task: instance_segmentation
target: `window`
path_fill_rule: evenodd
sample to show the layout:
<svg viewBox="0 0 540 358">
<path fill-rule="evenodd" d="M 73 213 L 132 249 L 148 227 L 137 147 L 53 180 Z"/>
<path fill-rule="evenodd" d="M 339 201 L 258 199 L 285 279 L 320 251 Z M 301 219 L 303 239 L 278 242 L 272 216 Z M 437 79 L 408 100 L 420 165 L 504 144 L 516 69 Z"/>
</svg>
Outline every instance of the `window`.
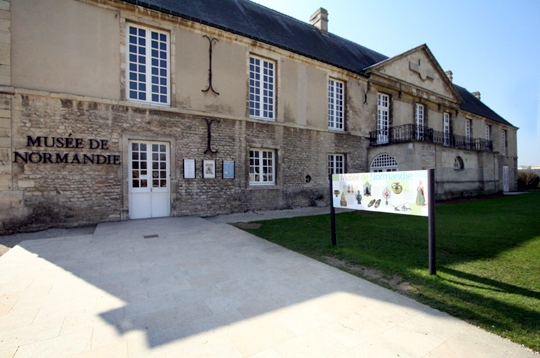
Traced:
<svg viewBox="0 0 540 358">
<path fill-rule="evenodd" d="M 444 142 L 444 146 L 449 146 L 450 144 L 450 114 L 447 112 L 446 111 L 443 115 L 443 124 Z"/>
<path fill-rule="evenodd" d="M 345 156 L 341 154 L 330 154 L 332 155 L 328 155 L 328 174 L 341 174 L 345 173 Z"/>
<path fill-rule="evenodd" d="M 462 158 L 459 156 L 457 156 L 454 161 L 453 169 L 454 168 L 456 170 L 462 170 L 464 168 L 464 164 Z"/>
<path fill-rule="evenodd" d="M 472 134 L 471 128 L 472 128 L 470 119 L 466 119 L 465 124 L 465 140 L 466 148 L 469 149 L 470 149 L 471 143 L 471 132 Z"/>
<path fill-rule="evenodd" d="M 126 96 L 128 100 L 166 105 L 170 105 L 170 100 L 169 47 L 169 35 L 167 33 L 133 25 L 128 25 L 127 77 L 126 81 L 127 83 Z"/>
<path fill-rule="evenodd" d="M 372 172 L 380 172 L 397 171 L 398 168 L 398 164 L 394 157 L 387 154 L 380 154 L 375 157 L 371 163 L 370 170 Z"/>
<path fill-rule="evenodd" d="M 490 139 L 491 141 L 491 125 L 487 125 L 486 123 L 485 130 L 485 139 L 489 141 Z"/>
<path fill-rule="evenodd" d="M 425 109 L 424 105 L 420 104 L 416 104 L 415 116 L 416 130 L 416 138 L 419 142 L 424 140 L 424 109 Z"/>
<path fill-rule="evenodd" d="M 249 178 L 251 185 L 271 185 L 275 184 L 275 150 L 259 149 L 251 149 L 249 156 L 250 162 L 249 167 L 250 171 Z"/>
<path fill-rule="evenodd" d="M 270 61 L 255 57 L 250 57 L 249 76 L 250 76 L 249 89 L 249 103 L 250 117 L 253 117 L 267 119 L 274 119 L 275 107 L 275 63 Z"/>
<path fill-rule="evenodd" d="M 507 138 L 507 130 L 503 130 L 502 133 L 502 142 L 501 140 L 502 148 L 502 155 L 507 155 L 507 145 L 508 147 Z"/>
<path fill-rule="evenodd" d="M 343 101 L 344 93 L 344 83 L 340 81 L 329 79 L 328 82 L 328 125 L 329 129 L 344 130 L 344 99 Z"/>
<path fill-rule="evenodd" d="M 379 92 L 378 96 L 377 111 L 377 144 L 385 144 L 389 142 L 389 96 L 385 94 L 380 94 Z"/>
</svg>

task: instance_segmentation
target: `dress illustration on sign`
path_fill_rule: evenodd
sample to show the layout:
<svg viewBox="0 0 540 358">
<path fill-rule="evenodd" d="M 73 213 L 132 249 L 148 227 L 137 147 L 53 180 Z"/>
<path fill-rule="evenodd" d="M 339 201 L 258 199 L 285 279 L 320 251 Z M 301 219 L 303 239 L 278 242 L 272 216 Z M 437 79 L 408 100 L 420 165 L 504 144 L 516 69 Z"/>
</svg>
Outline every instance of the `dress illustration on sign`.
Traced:
<svg viewBox="0 0 540 358">
<path fill-rule="evenodd" d="M 212 167 L 210 166 L 208 166 L 206 170 L 206 174 L 211 175 L 213 175 Z"/>
<path fill-rule="evenodd" d="M 425 206 L 425 199 L 424 188 L 421 180 L 420 179 L 419 184 L 417 189 L 417 193 L 416 204 L 419 206 Z"/>
<path fill-rule="evenodd" d="M 366 181 L 364 185 L 364 196 L 371 196 L 371 185 L 370 183 Z"/>
</svg>

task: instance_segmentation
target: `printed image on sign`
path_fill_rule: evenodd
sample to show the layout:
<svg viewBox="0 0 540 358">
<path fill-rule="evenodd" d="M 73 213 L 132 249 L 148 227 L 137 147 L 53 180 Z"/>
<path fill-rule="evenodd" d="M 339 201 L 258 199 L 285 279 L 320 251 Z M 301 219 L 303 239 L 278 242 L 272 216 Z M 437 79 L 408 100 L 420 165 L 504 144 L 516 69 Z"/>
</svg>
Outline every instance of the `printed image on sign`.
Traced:
<svg viewBox="0 0 540 358">
<path fill-rule="evenodd" d="M 344 174 L 336 174 L 332 175 L 333 194 L 332 198 L 334 207 L 371 211 L 422 216 L 428 216 L 428 170 L 421 171 L 383 172 Z"/>
</svg>

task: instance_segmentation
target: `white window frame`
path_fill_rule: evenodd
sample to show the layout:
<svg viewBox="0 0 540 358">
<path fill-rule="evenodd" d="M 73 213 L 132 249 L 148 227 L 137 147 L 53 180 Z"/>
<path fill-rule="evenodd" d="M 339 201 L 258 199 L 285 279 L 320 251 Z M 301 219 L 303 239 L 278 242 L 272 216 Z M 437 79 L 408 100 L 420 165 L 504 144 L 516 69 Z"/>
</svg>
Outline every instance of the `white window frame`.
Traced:
<svg viewBox="0 0 540 358">
<path fill-rule="evenodd" d="M 450 146 L 450 113 L 444 111 L 443 116 L 443 137 L 444 135 L 443 141 L 444 146 Z"/>
<path fill-rule="evenodd" d="M 424 139 L 424 135 L 425 115 L 425 107 L 423 104 L 417 103 L 416 102 L 415 111 L 416 135 L 416 140 L 421 141 L 425 140 Z"/>
<path fill-rule="evenodd" d="M 503 129 L 502 132 L 502 139 L 501 137 L 502 143 L 501 142 L 502 147 L 502 155 L 507 155 L 507 130 Z"/>
<path fill-rule="evenodd" d="M 377 155 L 371 162 L 370 167 L 370 172 L 389 172 L 398 170 L 398 163 L 394 157 L 385 153 Z"/>
<path fill-rule="evenodd" d="M 485 126 L 485 139 L 489 141 L 491 140 L 491 125 L 487 124 Z"/>
<path fill-rule="evenodd" d="M 345 155 L 341 154 L 329 154 L 328 157 L 328 174 L 344 174 L 346 169 L 345 166 Z"/>
<path fill-rule="evenodd" d="M 390 96 L 386 94 L 378 93 L 377 108 L 377 144 L 385 144 L 389 142 L 389 116 Z"/>
<path fill-rule="evenodd" d="M 167 32 L 129 23 L 127 24 L 126 39 L 126 100 L 135 102 L 156 104 L 170 107 L 171 95 L 170 64 L 170 34 Z"/>
<path fill-rule="evenodd" d="M 268 120 L 275 120 L 276 100 L 276 62 L 274 61 L 251 55 L 249 58 L 249 114 L 250 118 L 254 118 Z"/>
<path fill-rule="evenodd" d="M 344 131 L 344 98 L 345 82 L 333 79 L 328 79 L 328 128 L 333 130 L 337 130 Z"/>
<path fill-rule="evenodd" d="M 263 185 L 275 185 L 276 181 L 275 172 L 276 174 L 276 151 L 272 149 L 251 148 L 249 151 L 249 183 L 254 186 Z"/>
</svg>

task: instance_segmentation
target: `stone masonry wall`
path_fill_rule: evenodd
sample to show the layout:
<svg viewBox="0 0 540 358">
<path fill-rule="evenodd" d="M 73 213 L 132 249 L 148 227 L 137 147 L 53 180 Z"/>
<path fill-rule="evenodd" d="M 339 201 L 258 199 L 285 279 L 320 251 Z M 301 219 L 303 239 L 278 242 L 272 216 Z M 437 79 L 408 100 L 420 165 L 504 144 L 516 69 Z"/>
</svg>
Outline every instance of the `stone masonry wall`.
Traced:
<svg viewBox="0 0 540 358">
<path fill-rule="evenodd" d="M 2 193 L 2 205 L 13 209 L 1 217 L 0 233 L 37 230 L 53 227 L 81 225 L 128 219 L 127 158 L 123 152 L 128 139 L 172 140 L 171 171 L 171 215 L 211 215 L 252 210 L 277 209 L 314 205 L 316 200 L 328 198 L 327 153 L 341 153 L 347 155 L 349 171 L 366 171 L 366 141 L 362 138 L 343 133 L 335 133 L 292 127 L 281 124 L 239 119 L 206 117 L 183 113 L 175 109 L 154 107 L 109 101 L 94 101 L 77 97 L 68 98 L 39 92 L 35 94 L 15 94 L 11 102 L 14 141 L 10 150 L 13 188 Z M 275 149 L 277 154 L 276 185 L 260 187 L 249 186 L 249 148 Z M 206 159 L 216 160 L 216 179 L 202 179 L 202 162 Z M 183 179 L 183 159 L 196 159 L 196 179 Z M 235 179 L 222 179 L 222 160 L 235 160 Z M 211 125 L 211 147 L 216 153 L 204 153 L 207 148 L 208 127 L 205 118 L 215 120 Z M 104 164 L 83 162 L 91 156 L 106 158 Z M 6 200 L 5 192 L 18 193 L 19 200 Z"/>
</svg>

